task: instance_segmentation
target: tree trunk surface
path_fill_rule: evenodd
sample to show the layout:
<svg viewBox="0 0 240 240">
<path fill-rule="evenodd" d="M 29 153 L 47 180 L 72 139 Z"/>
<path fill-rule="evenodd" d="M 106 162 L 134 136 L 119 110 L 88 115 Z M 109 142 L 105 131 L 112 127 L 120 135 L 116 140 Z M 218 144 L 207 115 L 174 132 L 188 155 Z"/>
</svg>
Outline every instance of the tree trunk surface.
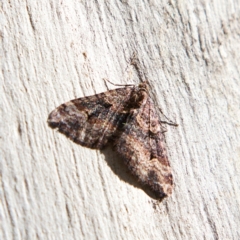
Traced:
<svg viewBox="0 0 240 240">
<path fill-rule="evenodd" d="M 235 0 L 191 1 L 70 1 L 14 1 L 8 0 L 1 3 L 1 128 L 1 166 L 0 206 L 1 224 L 0 239 L 158 239 L 240 239 L 240 69 L 240 1 Z M 172 195 L 160 202 L 147 193 L 130 174 L 121 157 L 109 147 L 103 151 L 89 149 L 76 144 L 58 132 L 51 129 L 47 123 L 48 114 L 59 105 L 72 99 L 87 96 L 117 88 L 103 79 L 105 78 L 116 84 L 137 84 L 146 79 L 149 83 L 149 92 L 163 121 L 172 121 L 177 123 L 178 127 L 164 125 L 168 155 L 174 179 L 174 189 Z M 133 56 L 139 65 L 129 63 Z"/>
</svg>

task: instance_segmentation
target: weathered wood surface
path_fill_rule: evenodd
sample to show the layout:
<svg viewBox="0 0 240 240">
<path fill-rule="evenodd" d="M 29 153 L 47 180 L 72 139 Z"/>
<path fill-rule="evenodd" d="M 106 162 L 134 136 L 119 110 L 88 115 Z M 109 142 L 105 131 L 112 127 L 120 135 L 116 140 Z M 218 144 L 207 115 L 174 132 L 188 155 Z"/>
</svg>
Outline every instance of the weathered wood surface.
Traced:
<svg viewBox="0 0 240 240">
<path fill-rule="evenodd" d="M 0 211 L 1 219 L 0 239 L 240 239 L 240 103 L 240 2 L 236 0 L 191 1 L 74 1 L 2 1 L 1 16 L 1 203 Z M 159 203 L 144 192 L 132 178 L 121 162 L 121 158 L 109 149 L 102 152 L 85 148 L 75 144 L 62 135 L 50 129 L 46 122 L 49 113 L 60 104 L 74 98 L 95 94 L 115 87 L 108 84 L 101 79 L 106 78 L 117 84 L 138 83 L 140 80 L 133 66 L 126 68 L 133 53 L 137 53 L 143 77 L 150 82 L 151 93 L 156 103 L 169 118 L 179 124 L 178 128 L 167 126 L 166 139 L 175 182 L 175 188 L 172 196 Z"/>
</svg>

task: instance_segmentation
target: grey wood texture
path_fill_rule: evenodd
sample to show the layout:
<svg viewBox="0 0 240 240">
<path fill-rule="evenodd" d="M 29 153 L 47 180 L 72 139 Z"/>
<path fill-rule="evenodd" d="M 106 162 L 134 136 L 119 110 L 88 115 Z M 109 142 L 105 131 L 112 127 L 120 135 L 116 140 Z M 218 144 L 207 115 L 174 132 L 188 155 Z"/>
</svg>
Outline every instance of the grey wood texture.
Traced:
<svg viewBox="0 0 240 240">
<path fill-rule="evenodd" d="M 187 1 L 91 1 L 70 0 L 62 1 L 15 1 L 1 1 L 1 50 L 1 104 L 1 151 L 0 218 L 1 224 L 0 239 L 158 239 L 240 239 L 240 37 L 240 4 L 239 0 Z M 136 84 L 145 79 L 149 81 L 151 95 L 155 102 L 162 119 L 166 120 L 160 113 L 160 109 L 170 119 L 180 125 L 176 128 L 166 125 L 166 138 L 169 158 L 171 163 L 175 186 L 172 196 L 161 202 L 155 200 L 134 181 L 118 155 L 109 148 L 103 151 L 91 150 L 75 144 L 61 134 L 49 128 L 46 121 L 49 113 L 57 106 L 69 100 L 94 94 L 116 88 L 102 79 L 106 78 L 117 84 Z M 128 61 L 135 54 L 139 62 L 141 74 Z"/>
</svg>

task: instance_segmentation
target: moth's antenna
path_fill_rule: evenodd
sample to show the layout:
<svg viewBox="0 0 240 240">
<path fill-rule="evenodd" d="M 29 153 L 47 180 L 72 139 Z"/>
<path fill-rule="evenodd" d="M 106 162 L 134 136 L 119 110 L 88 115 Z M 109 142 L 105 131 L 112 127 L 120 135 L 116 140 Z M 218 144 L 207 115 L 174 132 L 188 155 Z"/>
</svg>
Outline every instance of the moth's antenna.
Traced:
<svg viewBox="0 0 240 240">
<path fill-rule="evenodd" d="M 137 54 L 137 52 L 133 52 L 132 57 L 130 59 L 130 65 L 132 65 L 135 69 L 139 79 L 140 79 L 140 82 L 144 82 L 143 78 L 144 80 L 144 77 L 145 79 L 143 71 L 140 69 L 142 68 L 141 65 L 139 58 Z"/>
<path fill-rule="evenodd" d="M 116 84 L 105 78 L 102 79 L 110 83 L 115 86 L 125 86 L 123 87 L 130 86 L 136 86 L 133 84 Z"/>
</svg>

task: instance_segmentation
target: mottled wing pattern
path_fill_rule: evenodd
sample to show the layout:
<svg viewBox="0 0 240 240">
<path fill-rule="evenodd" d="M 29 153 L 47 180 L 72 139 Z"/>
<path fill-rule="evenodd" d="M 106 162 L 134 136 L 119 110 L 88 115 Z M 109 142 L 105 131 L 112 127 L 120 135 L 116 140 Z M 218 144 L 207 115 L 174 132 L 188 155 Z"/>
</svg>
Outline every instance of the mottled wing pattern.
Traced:
<svg viewBox="0 0 240 240">
<path fill-rule="evenodd" d="M 48 122 L 51 127 L 57 129 L 75 142 L 82 145 L 90 148 L 101 149 L 111 140 L 115 149 L 123 158 L 130 170 L 139 180 L 142 183 L 149 186 L 156 194 L 160 198 L 170 195 L 172 191 L 173 183 L 171 171 L 166 152 L 165 142 L 160 121 L 159 120 L 153 103 L 148 94 L 147 83 L 145 82 L 136 87 L 127 87 L 113 90 L 92 96 L 76 99 L 61 105 L 57 108 L 49 115 Z"/>
<path fill-rule="evenodd" d="M 143 95 L 137 99 L 142 99 L 139 103 L 140 107 L 136 109 L 131 109 L 128 118 L 120 136 L 116 138 L 115 147 L 117 151 L 122 155 L 132 174 L 136 176 L 144 185 L 148 185 L 160 198 L 166 197 L 172 193 L 173 183 L 170 165 L 167 157 L 164 137 L 160 121 L 159 121 L 153 102 L 145 91 L 139 91 L 137 95 Z"/>
<path fill-rule="evenodd" d="M 50 113 L 48 120 L 49 125 L 53 128 L 57 128 L 62 133 L 78 144 L 91 148 L 100 149 L 104 147 L 107 143 L 107 142 L 113 138 L 116 131 L 126 119 L 128 114 L 125 110 L 125 105 L 129 100 L 133 87 L 125 87 L 87 97 L 76 99 L 63 104 Z"/>
</svg>

